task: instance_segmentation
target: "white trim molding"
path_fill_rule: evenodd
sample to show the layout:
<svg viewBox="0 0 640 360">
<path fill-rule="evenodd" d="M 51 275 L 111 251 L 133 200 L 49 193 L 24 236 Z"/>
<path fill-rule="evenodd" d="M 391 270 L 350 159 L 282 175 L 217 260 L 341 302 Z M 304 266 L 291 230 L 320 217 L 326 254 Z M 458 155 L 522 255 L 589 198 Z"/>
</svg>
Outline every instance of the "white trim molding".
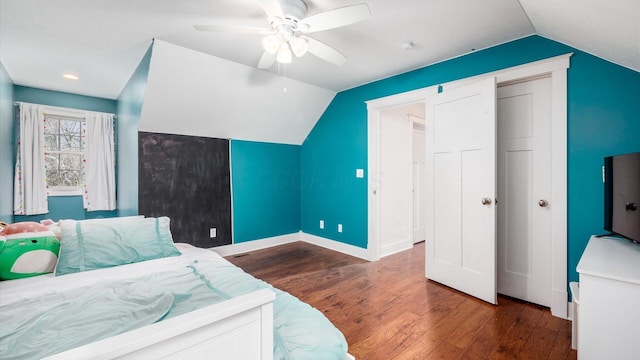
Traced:
<svg viewBox="0 0 640 360">
<path fill-rule="evenodd" d="M 224 257 L 234 255 L 260 250 L 301 240 L 300 232 L 266 238 L 254 240 L 238 243 L 210 248 L 213 251 Z"/>
<path fill-rule="evenodd" d="M 379 246 L 379 220 L 380 206 L 377 195 L 380 185 L 379 142 L 380 110 L 391 107 L 414 104 L 424 102 L 427 97 L 438 93 L 438 86 L 433 86 L 420 89 L 372 100 L 366 102 L 368 111 L 368 125 L 367 127 L 368 145 L 368 245 L 369 261 L 378 261 L 382 255 Z"/>
<path fill-rule="evenodd" d="M 368 250 L 366 249 L 325 238 L 314 235 L 301 232 L 301 240 L 308 243 L 322 247 L 348 255 L 369 261 L 370 261 L 369 254 Z"/>
<path fill-rule="evenodd" d="M 380 251 L 381 257 L 385 257 L 403 251 L 413 248 L 413 241 L 412 236 L 401 240 L 394 243 L 385 245 L 380 247 Z M 411 234 L 413 233 L 413 229 L 411 229 Z"/>
<path fill-rule="evenodd" d="M 333 240 L 302 232 L 298 232 L 289 234 L 232 244 L 209 248 L 209 250 L 213 251 L 224 257 L 241 254 L 300 241 L 305 242 L 328 249 L 369 261 L 369 253 L 366 249 Z"/>
</svg>

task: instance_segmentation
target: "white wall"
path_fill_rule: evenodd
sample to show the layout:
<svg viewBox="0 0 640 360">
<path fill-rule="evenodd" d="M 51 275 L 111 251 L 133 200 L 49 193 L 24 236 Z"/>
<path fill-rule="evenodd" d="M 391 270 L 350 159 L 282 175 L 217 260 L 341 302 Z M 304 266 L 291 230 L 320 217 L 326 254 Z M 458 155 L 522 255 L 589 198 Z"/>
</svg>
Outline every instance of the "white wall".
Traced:
<svg viewBox="0 0 640 360">
<path fill-rule="evenodd" d="M 139 130 L 142 131 L 291 144 L 301 144 L 334 97 L 335 92 L 270 73 L 155 39 Z"/>
</svg>

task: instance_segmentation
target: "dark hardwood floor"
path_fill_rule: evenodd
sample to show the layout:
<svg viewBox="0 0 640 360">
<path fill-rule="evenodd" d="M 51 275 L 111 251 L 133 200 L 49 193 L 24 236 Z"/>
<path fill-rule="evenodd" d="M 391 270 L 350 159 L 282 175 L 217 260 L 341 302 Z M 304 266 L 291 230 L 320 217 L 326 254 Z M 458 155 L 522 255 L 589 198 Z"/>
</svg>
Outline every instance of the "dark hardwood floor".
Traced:
<svg viewBox="0 0 640 360">
<path fill-rule="evenodd" d="M 349 352 L 359 359 L 576 359 L 576 351 L 571 349 L 571 322 L 554 317 L 547 308 L 500 296 L 498 306 L 491 305 L 432 281 L 424 278 L 424 244 L 417 244 L 413 249 L 386 257 L 376 262 L 368 262 L 306 243 L 297 242 L 289 244 L 226 258 L 247 272 L 270 283 L 276 287 L 292 294 L 323 312 L 345 336 L 349 345 Z"/>
</svg>

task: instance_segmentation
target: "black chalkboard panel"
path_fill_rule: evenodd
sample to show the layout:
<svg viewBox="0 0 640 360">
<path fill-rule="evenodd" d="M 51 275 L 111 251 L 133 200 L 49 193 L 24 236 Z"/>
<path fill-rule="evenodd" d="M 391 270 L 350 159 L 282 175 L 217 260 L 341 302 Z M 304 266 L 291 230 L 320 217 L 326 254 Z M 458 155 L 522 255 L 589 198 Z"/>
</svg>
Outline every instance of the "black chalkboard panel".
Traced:
<svg viewBox="0 0 640 360">
<path fill-rule="evenodd" d="M 185 242 L 203 248 L 231 244 L 231 204 L 229 150 L 229 140 L 181 135 L 139 132 L 139 213 L 149 217 L 168 216 L 171 220 L 171 229 L 175 242 Z M 210 238 L 210 228 L 216 228 L 216 238 Z"/>
</svg>

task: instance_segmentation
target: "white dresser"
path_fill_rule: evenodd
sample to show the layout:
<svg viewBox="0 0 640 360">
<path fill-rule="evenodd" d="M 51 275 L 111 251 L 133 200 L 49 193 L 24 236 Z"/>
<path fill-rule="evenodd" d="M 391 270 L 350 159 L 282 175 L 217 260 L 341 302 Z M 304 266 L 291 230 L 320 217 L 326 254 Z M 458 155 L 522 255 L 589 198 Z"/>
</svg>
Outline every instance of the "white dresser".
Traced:
<svg viewBox="0 0 640 360">
<path fill-rule="evenodd" d="M 578 356 L 579 360 L 600 359 L 640 359 L 640 246 L 627 240 L 614 237 L 599 237 L 592 236 L 578 264 L 580 308 L 578 318 Z"/>
</svg>

